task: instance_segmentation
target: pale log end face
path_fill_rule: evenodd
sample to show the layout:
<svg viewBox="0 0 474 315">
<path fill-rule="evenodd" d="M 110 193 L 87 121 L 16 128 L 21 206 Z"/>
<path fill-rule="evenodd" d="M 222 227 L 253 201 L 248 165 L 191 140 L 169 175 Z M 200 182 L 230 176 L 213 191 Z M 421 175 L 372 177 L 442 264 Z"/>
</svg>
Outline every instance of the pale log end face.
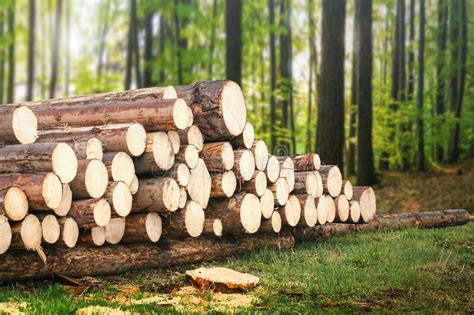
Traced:
<svg viewBox="0 0 474 315">
<path fill-rule="evenodd" d="M 199 152 L 203 149 L 204 143 L 204 139 L 202 134 L 200 130 L 196 125 L 192 125 L 188 130 L 187 136 L 188 142 L 188 144 L 192 144 L 193 145 L 197 148 Z"/>
<path fill-rule="evenodd" d="M 315 171 L 314 174 L 316 178 L 317 184 L 317 189 L 316 194 L 312 195 L 316 198 L 322 197 L 324 188 L 322 178 L 319 172 Z"/>
<path fill-rule="evenodd" d="M 153 145 L 152 147 L 153 151 L 153 155 L 155 162 L 161 170 L 169 170 L 173 165 L 175 158 L 175 156 L 172 143 L 166 132 L 156 132 L 153 136 Z"/>
<path fill-rule="evenodd" d="M 314 197 L 312 195 L 308 195 L 305 201 L 304 208 L 304 216 L 305 222 L 308 227 L 313 227 L 316 225 L 317 221 L 317 213 L 316 206 L 314 201 Z"/>
<path fill-rule="evenodd" d="M 101 226 L 96 226 L 91 228 L 91 233 L 92 240 L 95 246 L 101 246 L 105 243 L 106 239 L 105 240 L 106 236 L 105 227 Z"/>
<path fill-rule="evenodd" d="M 103 196 L 106 190 L 108 182 L 108 172 L 106 167 L 102 161 L 94 159 L 89 162 L 86 169 L 85 174 L 85 183 L 86 189 L 91 198 L 99 198 Z"/>
<path fill-rule="evenodd" d="M 134 123 L 127 129 L 126 140 L 128 150 L 131 155 L 136 157 L 141 155 L 145 152 L 146 146 L 146 131 L 142 125 L 138 123 Z"/>
<path fill-rule="evenodd" d="M 334 222 L 336 214 L 336 206 L 333 198 L 329 196 L 326 197 L 328 205 L 327 222 L 330 223 Z"/>
<path fill-rule="evenodd" d="M 275 203 L 273 194 L 270 189 L 266 189 L 264 193 L 260 198 L 261 208 L 262 212 L 262 216 L 266 219 L 270 219 L 274 210 Z"/>
<path fill-rule="evenodd" d="M 21 225 L 21 230 L 20 232 L 21 238 L 26 249 L 39 249 L 41 245 L 42 235 L 41 223 L 38 218 L 34 215 L 31 214 L 26 216 Z"/>
<path fill-rule="evenodd" d="M 78 161 L 75 153 L 73 149 L 68 144 L 64 143 L 58 143 L 55 148 L 52 154 L 52 163 L 53 171 L 60 179 L 62 183 L 70 183 L 75 177 L 77 173 L 78 165 Z"/>
<path fill-rule="evenodd" d="M 93 212 L 94 222 L 99 226 L 105 226 L 110 222 L 111 218 L 111 207 L 109 203 L 104 199 L 101 199 L 95 203 L 93 207 Z"/>
<path fill-rule="evenodd" d="M 235 174 L 231 171 L 227 171 L 223 173 L 222 178 L 222 189 L 226 197 L 231 197 L 234 193 L 237 187 L 237 180 Z"/>
<path fill-rule="evenodd" d="M 7 190 L 4 197 L 4 201 L 5 211 L 9 219 L 13 221 L 18 221 L 22 220 L 26 216 L 28 212 L 29 204 L 27 197 L 23 190 L 17 187 L 12 187 Z"/>
<path fill-rule="evenodd" d="M 151 213 L 147 214 L 145 226 L 146 230 L 146 232 L 151 242 L 157 242 L 160 238 L 162 234 L 162 220 L 160 216 L 156 213 Z"/>
<path fill-rule="evenodd" d="M 274 156 L 270 156 L 267 162 L 266 168 L 266 172 L 268 180 L 272 183 L 275 183 L 278 179 L 280 175 L 280 165 L 278 159 Z"/>
<path fill-rule="evenodd" d="M 118 244 L 122 239 L 124 235 L 125 231 L 126 223 L 125 218 L 114 218 L 110 220 L 110 221 L 105 227 L 105 238 L 107 243 L 112 244 Z"/>
<path fill-rule="evenodd" d="M 43 240 L 47 243 L 52 244 L 56 243 L 59 240 L 60 236 L 60 226 L 58 221 L 56 217 L 55 216 L 50 214 L 51 215 L 46 215 L 43 219 L 41 223 Z"/>
<path fill-rule="evenodd" d="M 191 108 L 188 107 L 187 111 L 188 115 L 188 124 L 187 126 L 188 128 L 192 126 L 194 122 L 194 115 Z"/>
<path fill-rule="evenodd" d="M 288 202 L 285 206 L 285 213 L 286 219 L 288 224 L 293 227 L 297 225 L 299 223 L 301 216 L 301 206 L 299 201 L 297 197 L 293 195 L 292 195 L 288 198 Z"/>
<path fill-rule="evenodd" d="M 353 187 L 350 181 L 348 180 L 344 183 L 343 192 L 344 194 L 348 200 L 351 200 L 353 196 Z"/>
<path fill-rule="evenodd" d="M 139 186 L 139 180 L 137 176 L 135 175 L 133 180 L 131 184 L 129 186 L 130 192 L 133 196 L 134 195 L 138 192 Z"/>
<path fill-rule="evenodd" d="M 232 146 L 229 142 L 223 142 L 222 145 L 221 157 L 224 169 L 224 170 L 228 171 L 232 169 L 235 161 L 234 152 Z"/>
<path fill-rule="evenodd" d="M 191 117 L 191 123 L 189 113 L 190 109 L 184 100 L 177 98 L 174 104 L 173 111 L 173 119 L 177 128 L 180 129 L 184 129 L 191 125 L 192 125 L 193 121 Z"/>
<path fill-rule="evenodd" d="M 246 122 L 242 135 L 243 141 L 245 148 L 250 149 L 251 149 L 253 144 L 254 144 L 255 138 L 254 129 L 253 125 L 249 122 Z"/>
<path fill-rule="evenodd" d="M 375 214 L 376 210 L 376 201 L 375 194 L 372 188 L 368 186 L 364 191 L 361 196 L 359 202 L 360 208 L 361 218 L 363 222 L 370 222 L 373 218 Z"/>
<path fill-rule="evenodd" d="M 135 169 L 133 161 L 131 157 L 127 153 L 123 152 L 119 152 L 115 154 L 115 155 L 112 161 L 112 166 L 111 164 L 112 172 L 112 177 L 114 181 L 121 181 L 128 185 L 132 184 L 135 174 Z"/>
<path fill-rule="evenodd" d="M 103 148 L 102 143 L 99 139 L 95 138 L 90 138 L 86 143 L 86 159 L 93 159 L 102 160 L 103 158 Z"/>
<path fill-rule="evenodd" d="M 263 171 L 265 170 L 268 160 L 269 152 L 268 154 L 268 149 L 266 143 L 262 140 L 260 140 L 255 142 L 252 149 L 255 159 L 255 163 L 256 169 Z"/>
<path fill-rule="evenodd" d="M 184 187 L 180 187 L 180 192 L 178 208 L 181 209 L 183 209 L 185 207 L 187 200 L 187 193 L 185 188 Z"/>
<path fill-rule="evenodd" d="M 251 150 L 244 150 L 242 154 L 239 162 L 239 166 L 240 174 L 243 179 L 243 180 L 247 181 L 251 179 L 254 173 L 255 169 L 255 160 Z"/>
<path fill-rule="evenodd" d="M 172 131 L 168 131 L 167 134 L 172 144 L 172 146 L 174 154 L 177 154 L 179 151 L 181 144 L 178 132 L 173 130 Z"/>
<path fill-rule="evenodd" d="M 313 156 L 313 163 L 315 170 L 319 170 L 320 166 L 321 166 L 321 162 L 320 157 L 318 154 L 314 153 Z"/>
<path fill-rule="evenodd" d="M 287 178 L 279 178 L 276 183 L 276 197 L 278 204 L 282 206 L 286 204 L 288 200 L 289 196 L 289 190 L 288 183 L 286 179 Z"/>
<path fill-rule="evenodd" d="M 337 218 L 338 216 L 340 222 L 346 222 L 349 218 L 350 207 L 349 202 L 346 196 L 344 195 L 339 195 L 335 200 L 337 214 Z"/>
<path fill-rule="evenodd" d="M 42 196 L 45 203 L 47 207 L 51 209 L 55 209 L 59 206 L 62 199 L 62 194 L 63 188 L 60 179 L 54 173 L 50 172 L 45 177 L 42 183 Z"/>
<path fill-rule="evenodd" d="M 70 218 L 67 218 L 64 223 L 63 228 L 63 241 L 66 246 L 70 248 L 74 248 L 76 246 L 79 236 L 79 229 L 77 224 L 74 219 Z"/>
<path fill-rule="evenodd" d="M 272 227 L 275 233 L 279 233 L 281 231 L 282 223 L 280 214 L 276 211 L 273 211 L 272 216 L 271 214 L 271 219 Z"/>
<path fill-rule="evenodd" d="M 10 246 L 11 242 L 12 236 L 11 228 L 7 218 L 4 216 L 0 215 L 0 255 L 6 252 Z"/>
<path fill-rule="evenodd" d="M 112 206 L 115 211 L 119 216 L 123 217 L 127 216 L 130 212 L 132 208 L 132 204 L 133 198 L 129 188 L 126 184 L 122 182 L 118 182 L 115 187 L 112 194 Z"/>
<path fill-rule="evenodd" d="M 169 99 L 174 99 L 178 98 L 176 89 L 172 86 L 168 86 L 164 88 L 162 95 L 162 99 L 166 100 Z"/>
<path fill-rule="evenodd" d="M 198 203 L 194 201 L 190 201 L 187 205 L 185 209 L 185 224 L 187 232 L 191 237 L 197 237 L 201 235 L 203 231 L 204 227 L 205 216 L 203 208 Z"/>
<path fill-rule="evenodd" d="M 267 179 L 266 174 L 262 171 L 256 171 L 255 180 L 255 187 L 257 196 L 260 197 L 264 194 L 267 188 Z"/>
<path fill-rule="evenodd" d="M 204 161 L 202 159 L 198 159 L 198 164 L 195 169 L 191 170 L 191 174 L 189 182 L 187 188 L 187 190 L 191 199 L 197 201 L 203 208 L 207 208 L 210 196 L 212 185 L 212 180 L 209 173 Z"/>
<path fill-rule="evenodd" d="M 223 234 L 223 227 L 222 223 L 220 219 L 215 219 L 213 222 L 213 231 L 215 235 L 216 236 L 221 237 Z"/>
<path fill-rule="evenodd" d="M 72 203 L 72 191 L 70 188 L 69 184 L 62 184 L 62 197 L 58 207 L 54 209 L 53 209 L 55 214 L 59 216 L 64 216 L 68 214 L 70 210 Z"/>
<path fill-rule="evenodd" d="M 317 220 L 319 224 L 324 224 L 327 222 L 328 210 L 329 204 L 328 206 L 327 196 L 323 195 L 322 196 L 316 199 L 315 198 L 315 203 L 317 199 Z"/>
<path fill-rule="evenodd" d="M 314 172 L 310 172 L 306 177 L 305 185 L 306 187 L 306 193 L 313 196 L 316 196 L 318 193 L 319 186 L 318 185 L 318 179 Z"/>
<path fill-rule="evenodd" d="M 261 220 L 262 214 L 260 201 L 258 197 L 252 194 L 246 194 L 242 201 L 240 211 L 240 218 L 242 225 L 247 233 L 252 234 L 257 232 L 261 224 Z"/>
<path fill-rule="evenodd" d="M 185 159 L 186 163 L 190 169 L 192 169 L 196 168 L 199 160 L 199 152 L 195 146 L 193 145 L 187 145 L 185 152 Z"/>
<path fill-rule="evenodd" d="M 38 125 L 36 116 L 31 109 L 26 106 L 20 106 L 14 110 L 12 120 L 12 125 L 14 134 L 19 143 L 24 144 L 30 144 L 35 142 L 38 137 L 37 132 Z"/>
<path fill-rule="evenodd" d="M 288 157 L 282 163 L 281 161 L 280 172 L 280 177 L 284 177 L 287 181 L 289 190 L 289 192 L 293 191 L 295 184 L 294 164 L 292 159 Z"/>
<path fill-rule="evenodd" d="M 361 213 L 360 206 L 359 202 L 354 200 L 350 202 L 350 218 L 351 222 L 356 223 L 360 220 Z"/>
<path fill-rule="evenodd" d="M 163 201 L 166 208 L 168 211 L 173 212 L 177 210 L 179 206 L 180 202 L 180 195 L 181 195 L 179 186 L 174 179 L 170 178 L 169 178 L 163 187 Z"/>
<path fill-rule="evenodd" d="M 183 163 L 180 163 L 177 168 L 176 171 L 177 172 L 176 177 L 180 186 L 187 186 L 189 182 L 190 172 L 190 171 L 187 165 Z"/>
<path fill-rule="evenodd" d="M 328 173 L 327 180 L 327 185 L 328 193 L 333 197 L 337 197 L 340 193 L 342 189 L 342 175 L 339 168 L 336 166 L 332 166 L 334 167 L 331 167 Z"/>
<path fill-rule="evenodd" d="M 239 85 L 232 81 L 227 81 L 224 86 L 222 92 L 221 99 L 221 103 L 224 121 L 225 124 L 229 132 L 232 136 L 236 136 L 241 134 L 244 128 L 246 121 L 247 114 L 246 110 L 246 106 L 243 94 L 241 89 Z"/>
</svg>

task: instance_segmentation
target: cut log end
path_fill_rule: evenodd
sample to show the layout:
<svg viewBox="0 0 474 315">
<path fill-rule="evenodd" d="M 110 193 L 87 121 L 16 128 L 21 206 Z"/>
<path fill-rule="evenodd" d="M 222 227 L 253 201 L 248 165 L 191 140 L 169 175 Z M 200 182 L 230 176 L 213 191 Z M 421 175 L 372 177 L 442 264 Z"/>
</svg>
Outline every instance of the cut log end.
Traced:
<svg viewBox="0 0 474 315">
<path fill-rule="evenodd" d="M 263 218 L 268 219 L 270 219 L 274 210 L 275 203 L 273 194 L 271 190 L 267 188 L 264 193 L 260 198 L 261 208 Z"/>
<path fill-rule="evenodd" d="M 167 210 L 171 212 L 173 212 L 177 210 L 179 206 L 180 202 L 180 188 L 176 181 L 170 178 L 169 179 L 164 185 L 163 188 L 163 202 Z"/>
<path fill-rule="evenodd" d="M 10 225 L 7 218 L 4 216 L 0 215 L 0 255 L 6 252 L 10 246 L 12 238 L 12 233 Z"/>
<path fill-rule="evenodd" d="M 191 199 L 197 201 L 203 208 L 207 208 L 211 192 L 212 180 L 210 176 L 209 172 L 203 160 L 199 158 L 198 164 L 195 169 L 191 170 L 190 179 L 187 188 L 187 190 Z"/>
<path fill-rule="evenodd" d="M 308 195 L 304 201 L 303 215 L 304 217 L 305 224 L 309 227 L 313 227 L 316 225 L 317 221 L 317 209 L 315 203 L 314 198 L 312 195 Z"/>
<path fill-rule="evenodd" d="M 173 119 L 177 129 L 186 129 L 190 124 L 191 126 L 193 121 L 190 118 L 189 114 L 188 114 L 190 109 L 186 103 L 183 99 L 178 98 L 175 102 L 173 108 Z"/>
<path fill-rule="evenodd" d="M 324 187 L 323 183 L 322 178 L 319 172 L 315 171 L 314 174 L 316 178 L 318 188 L 316 192 L 313 196 L 316 198 L 318 198 L 322 196 L 323 195 Z"/>
<path fill-rule="evenodd" d="M 94 222 L 99 226 L 105 226 L 110 222 L 111 218 L 111 207 L 109 203 L 104 199 L 101 199 L 95 203 L 93 207 L 93 212 Z"/>
<path fill-rule="evenodd" d="M 63 187 L 60 178 L 53 173 L 48 173 L 44 178 L 41 190 L 41 194 L 45 203 L 48 208 L 53 209 L 57 208 L 61 202 L 62 197 L 63 193 Z"/>
<path fill-rule="evenodd" d="M 137 176 L 135 175 L 133 180 L 131 184 L 129 185 L 129 189 L 131 194 L 134 195 L 136 194 L 139 188 L 139 180 Z"/>
<path fill-rule="evenodd" d="M 186 205 L 187 199 L 187 193 L 185 188 L 184 187 L 180 187 L 180 193 L 178 207 L 179 209 L 183 209 Z"/>
<path fill-rule="evenodd" d="M 220 219 L 217 219 L 213 220 L 213 231 L 215 235 L 216 236 L 221 237 L 223 234 L 223 228 L 222 221 Z"/>
<path fill-rule="evenodd" d="M 256 195 L 252 194 L 246 194 L 242 201 L 240 209 L 240 218 L 242 225 L 247 233 L 256 233 L 261 225 L 261 221 L 262 213 L 260 201 Z"/>
<path fill-rule="evenodd" d="M 123 237 L 125 232 L 126 222 L 125 218 L 112 218 L 109 223 L 105 226 L 105 239 L 107 243 L 112 244 L 117 244 L 121 241 Z"/>
<path fill-rule="evenodd" d="M 238 176 L 245 181 L 247 181 L 251 179 L 255 171 L 255 159 L 252 153 L 252 151 L 248 150 L 242 150 L 242 153 L 239 159 L 236 159 L 235 162 L 238 163 L 237 168 L 239 173 Z"/>
<path fill-rule="evenodd" d="M 126 135 L 126 142 L 128 151 L 131 155 L 136 157 L 141 155 L 145 152 L 146 144 L 146 133 L 145 129 L 140 123 L 134 123 L 128 127 Z"/>
<path fill-rule="evenodd" d="M 42 235 L 44 241 L 49 244 L 53 244 L 57 242 L 59 240 L 61 232 L 60 225 L 58 219 L 53 215 L 49 214 L 44 217 L 41 223 Z"/>
<path fill-rule="evenodd" d="M 166 87 L 165 87 L 162 93 L 162 98 L 163 100 L 174 99 L 178 98 L 176 89 L 172 86 L 168 86 Z"/>
<path fill-rule="evenodd" d="M 145 227 L 146 231 L 148 237 L 151 242 L 157 242 L 160 238 L 162 234 L 162 220 L 160 216 L 156 213 L 152 212 L 153 213 L 148 213 L 146 217 Z"/>
<path fill-rule="evenodd" d="M 315 198 L 315 201 L 317 209 L 317 222 L 320 224 L 325 224 L 327 221 L 329 204 L 328 203 L 327 196 L 323 195 L 321 197 L 317 198 Z"/>
<path fill-rule="evenodd" d="M 160 170 L 167 170 L 171 169 L 173 165 L 175 160 L 175 156 L 172 142 L 166 132 L 157 132 L 152 134 L 152 138 L 153 144 L 152 143 L 153 156 L 156 164 Z"/>
<path fill-rule="evenodd" d="M 181 143 L 180 139 L 179 134 L 177 131 L 171 130 L 172 131 L 168 131 L 167 134 L 172 144 L 172 146 L 174 154 L 176 154 L 178 153 L 180 149 Z"/>
<path fill-rule="evenodd" d="M 93 138 L 88 139 L 86 143 L 86 159 L 93 159 L 102 160 L 103 156 L 103 146 L 101 141 L 97 138 L 93 137 Z"/>
<path fill-rule="evenodd" d="M 53 171 L 60 179 L 62 183 L 70 183 L 75 177 L 77 173 L 78 161 L 75 153 L 73 149 L 68 144 L 64 143 L 58 143 L 53 151 L 52 156 L 52 165 Z"/>
<path fill-rule="evenodd" d="M 203 149 L 204 143 L 204 138 L 200 130 L 197 126 L 193 125 L 188 129 L 187 134 L 187 140 L 188 144 L 193 145 L 200 151 Z"/>
<path fill-rule="evenodd" d="M 321 168 L 327 168 L 326 177 L 326 187 L 327 193 L 333 197 L 337 197 L 341 192 L 342 188 L 342 175 L 339 168 L 336 166 L 328 166 L 326 165 Z"/>
<path fill-rule="evenodd" d="M 123 217 L 127 216 L 130 212 L 132 208 L 132 202 L 133 198 L 129 188 L 124 182 L 118 182 L 113 189 L 112 196 L 112 206 L 114 210 L 119 216 Z"/>
<path fill-rule="evenodd" d="M 41 244 L 42 237 L 42 233 L 41 224 L 38 218 L 34 215 L 30 214 L 25 217 L 21 224 L 21 229 L 20 233 L 21 239 L 25 248 L 28 249 L 36 250 L 40 248 Z"/>
<path fill-rule="evenodd" d="M 281 231 L 282 225 L 282 221 L 279 212 L 275 211 L 273 211 L 271 217 L 271 223 L 273 230 L 275 233 L 279 233 Z"/>
<path fill-rule="evenodd" d="M 253 144 L 254 144 L 255 138 L 254 128 L 252 124 L 250 122 L 246 122 L 243 130 L 241 134 L 231 140 L 232 144 L 235 148 L 242 148 L 251 149 Z"/>
<path fill-rule="evenodd" d="M 360 220 L 365 223 L 370 222 L 373 218 L 376 212 L 376 199 L 374 191 L 371 187 L 363 186 L 363 187 L 357 185 L 354 189 L 354 194 L 353 198 L 359 202 L 360 209 L 360 213 L 361 217 Z"/>
<path fill-rule="evenodd" d="M 193 169 L 197 167 L 199 159 L 199 152 L 195 146 L 191 145 L 187 145 L 184 150 L 184 160 L 187 166 L 191 169 Z"/>
<path fill-rule="evenodd" d="M 280 177 L 282 177 L 286 179 L 288 184 L 289 192 L 293 191 L 295 184 L 295 176 L 294 165 L 293 160 L 289 157 L 282 159 L 280 163 Z"/>
<path fill-rule="evenodd" d="M 278 160 L 276 156 L 270 156 L 268 159 L 265 171 L 269 182 L 274 183 L 277 181 L 280 175 L 280 165 Z"/>
<path fill-rule="evenodd" d="M 227 142 L 222 143 L 221 157 L 224 170 L 231 170 L 233 167 L 235 159 L 233 149 L 231 144 Z"/>
<path fill-rule="evenodd" d="M 201 207 L 199 203 L 194 201 L 190 201 L 186 206 L 184 215 L 185 219 L 185 224 L 187 233 L 192 237 L 197 237 L 201 235 L 203 231 L 204 227 L 205 216 L 203 208 Z"/>
<path fill-rule="evenodd" d="M 315 172 L 309 172 L 306 177 L 305 184 L 306 189 L 306 193 L 310 195 L 315 196 L 318 194 L 319 189 L 319 185 L 317 176 Z"/>
<path fill-rule="evenodd" d="M 359 202 L 354 200 L 352 201 L 350 201 L 350 213 L 349 218 L 350 222 L 355 223 L 359 222 L 361 213 L 360 206 Z"/>
<path fill-rule="evenodd" d="M 272 185 L 272 189 L 274 193 L 274 196 L 277 201 L 278 204 L 282 206 L 286 204 L 288 200 L 290 190 L 289 189 L 287 180 L 284 178 L 279 178 L 276 182 L 276 183 Z"/>
<path fill-rule="evenodd" d="M 88 164 L 86 169 L 84 178 L 86 190 L 90 197 L 95 198 L 99 198 L 103 196 L 106 190 L 108 182 L 108 172 L 106 167 L 102 161 L 98 160 L 91 160 Z"/>
<path fill-rule="evenodd" d="M 353 187 L 350 181 L 348 180 L 347 180 L 343 182 L 343 189 L 341 193 L 343 193 L 347 199 L 347 200 L 351 200 L 353 196 Z"/>
<path fill-rule="evenodd" d="M 246 106 L 242 91 L 239 85 L 232 81 L 227 81 L 224 86 L 222 90 L 221 99 L 223 116 L 225 125 L 231 135 L 234 136 L 241 134 L 245 126 L 247 113 L 246 112 Z"/>
<path fill-rule="evenodd" d="M 345 195 L 340 195 L 334 200 L 336 208 L 336 218 L 338 222 L 346 222 L 349 218 L 350 209 L 350 205 L 348 199 Z"/>
<path fill-rule="evenodd" d="M 268 154 L 268 149 L 266 143 L 262 140 L 258 140 L 260 141 L 255 141 L 252 147 L 252 151 L 254 155 L 256 169 L 259 170 L 264 171 L 266 167 L 268 160 L 269 152 Z"/>
<path fill-rule="evenodd" d="M 3 201 L 4 203 L 5 213 L 8 218 L 13 221 L 19 221 L 25 218 L 28 212 L 29 205 L 27 197 L 23 190 L 17 187 L 11 187 L 5 192 Z"/>
<path fill-rule="evenodd" d="M 334 222 L 334 221 L 336 217 L 336 206 L 333 198 L 329 196 L 327 196 L 326 199 L 327 199 L 328 209 L 327 218 L 327 222 L 330 223 Z"/>
<path fill-rule="evenodd" d="M 187 165 L 183 163 L 179 163 L 174 171 L 176 172 L 176 174 L 172 174 L 172 178 L 176 178 L 177 183 L 182 187 L 183 187 L 187 186 L 189 182 L 190 172 L 190 171 Z"/>
<path fill-rule="evenodd" d="M 187 126 L 188 128 L 192 126 L 194 122 L 194 115 L 191 108 L 188 107 L 187 111 L 188 115 L 188 124 Z"/>
<path fill-rule="evenodd" d="M 79 229 L 77 224 L 75 220 L 71 218 L 67 218 L 64 222 L 63 224 L 62 231 L 62 240 L 66 246 L 70 248 L 74 248 L 76 246 L 79 236 Z"/>
<path fill-rule="evenodd" d="M 112 179 L 115 181 L 121 181 L 128 185 L 132 184 L 135 174 L 135 169 L 133 161 L 127 153 L 123 152 L 117 152 L 114 156 L 112 161 L 111 168 Z"/>
<path fill-rule="evenodd" d="M 231 171 L 227 171 L 222 174 L 222 183 L 221 181 L 222 190 L 224 193 L 226 197 L 231 197 L 234 193 L 237 187 L 237 180 L 235 174 Z"/>
<path fill-rule="evenodd" d="M 105 243 L 106 239 L 106 231 L 105 227 L 99 226 L 95 226 L 93 227 L 92 227 L 90 232 L 92 243 L 97 246 L 101 246 Z"/>
<path fill-rule="evenodd" d="M 73 195 L 69 184 L 62 184 L 62 197 L 58 207 L 57 207 L 53 209 L 55 214 L 59 216 L 64 216 L 68 214 L 70 210 L 72 203 Z"/>
<path fill-rule="evenodd" d="M 286 224 L 292 227 L 294 227 L 299 223 L 301 216 L 301 206 L 299 201 L 297 197 L 293 195 L 289 196 L 287 204 L 284 206 L 284 210 L 282 218 L 282 221 Z M 279 214 L 282 215 L 282 213 Z"/>
<path fill-rule="evenodd" d="M 12 120 L 12 127 L 14 135 L 18 142 L 22 144 L 30 144 L 35 142 L 38 137 L 37 132 L 38 125 L 36 116 L 31 109 L 26 106 L 20 106 L 14 110 Z"/>
</svg>

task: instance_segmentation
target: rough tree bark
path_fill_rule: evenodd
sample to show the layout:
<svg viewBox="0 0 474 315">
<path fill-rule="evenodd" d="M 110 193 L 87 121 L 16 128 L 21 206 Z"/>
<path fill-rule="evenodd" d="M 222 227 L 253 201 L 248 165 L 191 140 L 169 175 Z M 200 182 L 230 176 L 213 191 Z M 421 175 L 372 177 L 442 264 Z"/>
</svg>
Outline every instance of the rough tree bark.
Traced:
<svg viewBox="0 0 474 315">
<path fill-rule="evenodd" d="M 242 26 L 242 0 L 226 0 L 226 14 L 225 18 L 226 26 L 226 75 L 227 79 L 235 81 L 237 84 L 241 85 L 242 77 L 242 34 L 241 30 Z"/>
</svg>

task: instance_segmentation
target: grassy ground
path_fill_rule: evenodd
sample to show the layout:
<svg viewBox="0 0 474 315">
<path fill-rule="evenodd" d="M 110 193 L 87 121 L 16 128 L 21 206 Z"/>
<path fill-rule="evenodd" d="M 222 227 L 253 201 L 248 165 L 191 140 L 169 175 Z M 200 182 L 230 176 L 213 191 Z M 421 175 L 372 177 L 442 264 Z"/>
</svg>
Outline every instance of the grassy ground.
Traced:
<svg viewBox="0 0 474 315">
<path fill-rule="evenodd" d="M 184 266 L 173 269 L 136 272 L 114 277 L 84 279 L 85 286 L 70 286 L 48 282 L 26 283 L 0 286 L 0 311 L 25 311 L 29 313 L 52 313 L 65 314 L 77 312 L 90 313 L 181 312 L 226 311 L 307 312 L 387 311 L 398 312 L 465 312 L 474 313 L 474 223 L 465 226 L 433 230 L 415 230 L 347 235 L 326 241 L 304 243 L 297 246 L 296 250 L 279 252 L 272 249 L 257 250 L 242 257 L 230 258 L 224 261 L 214 262 L 213 266 L 226 266 L 258 276 L 261 280 L 260 287 L 246 294 L 219 294 L 208 291 L 197 291 L 186 285 L 184 275 L 186 269 L 202 266 L 202 264 Z"/>
</svg>

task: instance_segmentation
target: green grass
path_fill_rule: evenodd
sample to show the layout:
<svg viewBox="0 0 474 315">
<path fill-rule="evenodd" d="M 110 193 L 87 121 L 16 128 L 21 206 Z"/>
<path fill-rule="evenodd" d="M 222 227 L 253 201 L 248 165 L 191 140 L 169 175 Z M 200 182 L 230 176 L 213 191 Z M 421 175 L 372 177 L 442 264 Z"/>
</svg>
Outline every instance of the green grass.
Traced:
<svg viewBox="0 0 474 315">
<path fill-rule="evenodd" d="M 264 249 L 252 252 L 246 255 L 204 265 L 214 265 L 225 266 L 256 275 L 261 278 L 261 286 L 247 294 L 256 298 L 255 302 L 247 308 L 237 310 L 287 313 L 292 312 L 360 312 L 364 311 L 419 312 L 427 313 L 440 312 L 474 312 L 474 223 L 459 227 L 433 230 L 419 230 L 411 229 L 403 231 L 353 234 L 322 241 L 299 244 L 295 250 L 278 252 L 272 249 Z M 184 270 L 204 264 L 195 264 L 172 269 L 132 272 L 124 275 L 100 279 L 99 286 L 88 288 L 80 294 L 71 294 L 67 286 L 46 282 L 24 283 L 0 287 L 0 302 L 25 303 L 19 306 L 29 313 L 49 313 L 68 314 L 88 305 L 100 305 L 134 312 L 161 313 L 175 310 L 169 305 L 161 306 L 156 304 L 130 305 L 131 300 L 158 295 L 171 298 L 169 290 L 185 285 Z M 203 305 L 192 305 L 184 309 L 195 311 L 216 311 L 213 301 L 216 296 L 211 292 L 197 293 Z M 130 287 L 135 290 L 123 290 Z"/>
</svg>

